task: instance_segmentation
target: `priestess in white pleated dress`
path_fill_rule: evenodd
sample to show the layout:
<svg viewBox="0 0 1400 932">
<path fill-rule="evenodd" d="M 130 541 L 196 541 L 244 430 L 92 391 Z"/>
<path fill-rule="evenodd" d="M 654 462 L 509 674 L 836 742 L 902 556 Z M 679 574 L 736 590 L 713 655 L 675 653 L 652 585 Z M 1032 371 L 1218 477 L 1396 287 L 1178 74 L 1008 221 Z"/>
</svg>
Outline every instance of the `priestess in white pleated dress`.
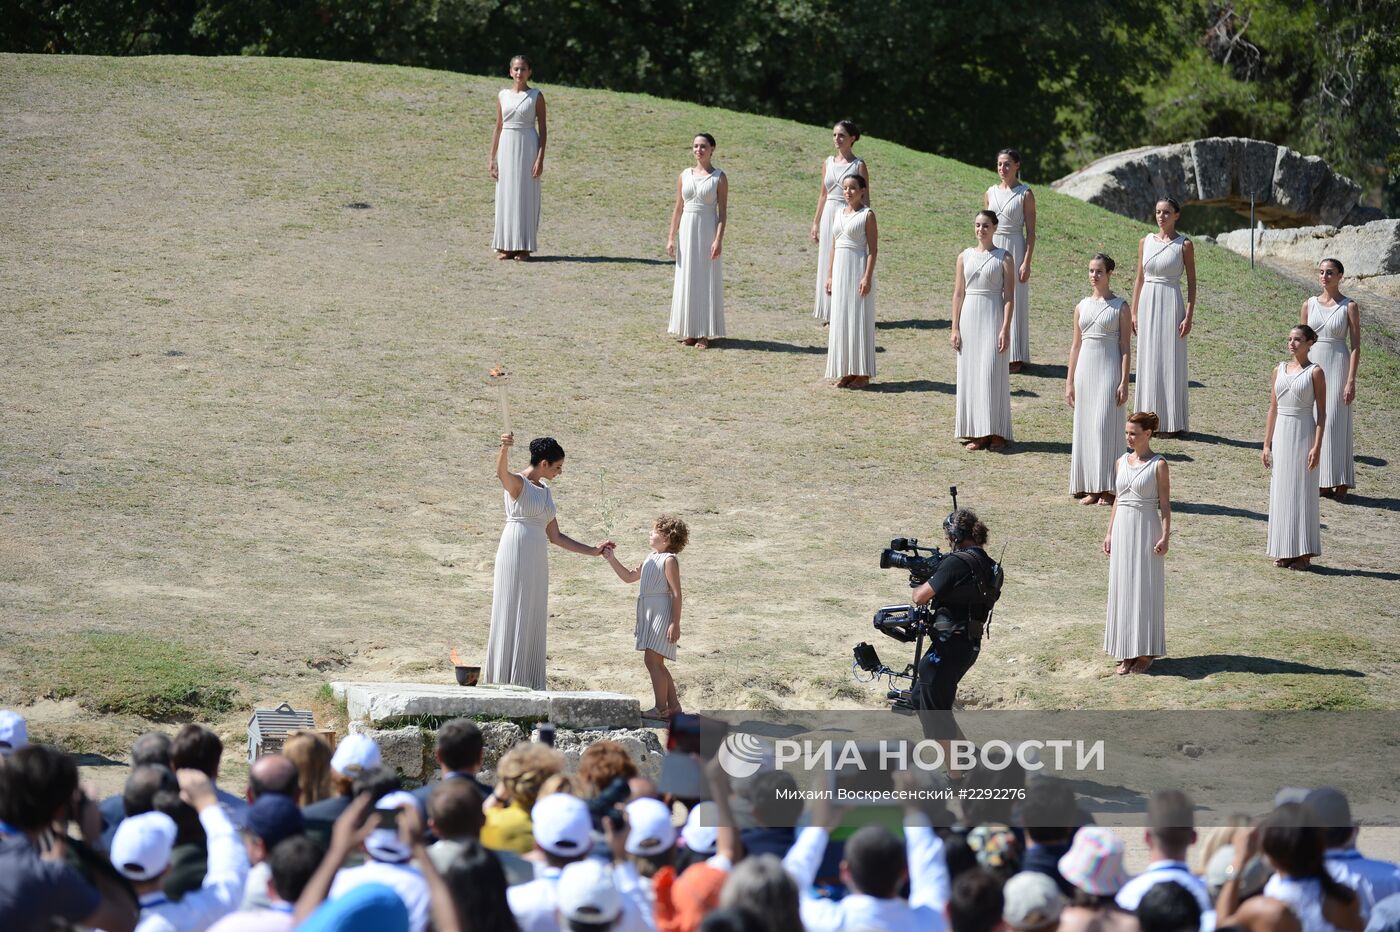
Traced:
<svg viewBox="0 0 1400 932">
<path fill-rule="evenodd" d="M 825 378 L 852 381 L 847 377 L 859 377 L 864 381 L 876 375 L 875 288 L 872 261 L 877 252 L 875 236 L 876 223 L 872 209 L 858 206 L 837 214 L 833 226 L 833 256 L 831 260 L 831 309 Z M 852 191 L 848 199 L 857 206 L 862 194 L 858 178 L 845 183 Z M 860 295 L 860 285 L 868 270 L 870 276 L 868 292 Z"/>
<path fill-rule="evenodd" d="M 1122 662 L 1137 660 L 1142 668 L 1153 658 L 1165 656 L 1164 554 L 1154 550 L 1164 536 L 1164 517 L 1169 522 L 1169 511 L 1164 515 L 1160 511 L 1160 475 L 1166 473 L 1166 462 L 1158 455 L 1152 454 L 1144 439 L 1141 448 L 1118 458 L 1116 465 L 1116 494 L 1106 546 L 1109 556 L 1109 587 L 1104 651 Z M 1120 663 L 1119 673 L 1136 672 Z"/>
<path fill-rule="evenodd" d="M 1013 440 L 1010 402 L 1008 349 L 1010 324 L 1009 306 L 1013 299 L 1009 252 L 989 245 L 994 225 L 985 223 L 984 215 L 979 214 L 976 227 L 980 247 L 966 249 L 960 254 L 956 276 L 951 341 L 957 354 L 957 377 L 954 438 L 968 438 L 971 448 L 980 449 L 985 441 Z"/>
<path fill-rule="evenodd" d="M 1034 197 L 1029 187 L 1017 181 L 1020 163 L 1004 153 L 998 156 L 998 171 L 1003 177 L 1003 182 L 988 188 L 985 194 L 985 205 L 999 216 L 993 244 L 1011 253 L 1015 280 L 1014 301 L 1009 358 L 1012 366 L 1030 362 L 1029 282 L 1020 280 L 1020 270 L 1026 262 L 1028 251 L 1033 251 L 1035 234 L 1035 210 Z"/>
<path fill-rule="evenodd" d="M 838 162 L 836 157 L 828 157 L 824 163 L 822 187 L 823 195 L 819 203 L 818 214 L 813 226 L 818 258 L 813 318 L 829 322 L 831 297 L 826 289 L 830 273 L 830 262 L 834 224 L 837 216 L 845 209 L 846 205 L 841 186 L 843 179 L 853 174 L 861 174 L 866 163 L 849 152 L 849 136 L 842 134 L 837 142 L 846 141 L 846 149 L 843 155 L 844 161 Z"/>
<path fill-rule="evenodd" d="M 1330 306 L 1322 304 L 1317 297 L 1310 298 L 1304 309 L 1303 318 L 1319 336 L 1309 354 L 1309 359 L 1323 369 L 1327 386 L 1326 421 L 1323 445 L 1316 478 L 1320 489 L 1349 489 L 1355 487 L 1352 405 L 1347 397 L 1353 356 L 1358 350 L 1355 342 L 1348 348 L 1348 340 L 1359 340 L 1359 311 L 1354 301 L 1339 294 Z"/>
<path fill-rule="evenodd" d="M 668 333 L 682 341 L 704 345 L 709 339 L 723 337 L 725 333 L 721 248 L 727 207 L 727 180 L 723 171 L 710 165 L 713 145 L 706 136 L 697 136 L 692 143 L 697 165 L 680 173 L 667 253 L 676 259 L 672 304 Z"/>
<path fill-rule="evenodd" d="M 1127 302 L 1119 296 L 1097 297 L 1083 298 L 1076 308 L 1076 336 L 1071 353 L 1069 382 L 1072 386 L 1073 436 L 1070 470 L 1070 493 L 1106 503 L 1115 486 L 1115 464 L 1121 451 L 1127 376 L 1124 364 L 1128 354 L 1130 328 Z"/>
<path fill-rule="evenodd" d="M 549 579 L 547 526 L 557 515 L 549 487 L 526 479 L 519 497 L 513 499 L 508 491 L 503 493 L 506 521 L 496 555 L 491 620 L 482 682 L 516 684 L 538 689 L 545 688 L 545 669 Z"/>
<path fill-rule="evenodd" d="M 1194 311 L 1195 291 L 1194 248 L 1188 238 L 1175 232 L 1176 211 L 1163 200 L 1156 205 L 1159 234 L 1144 237 L 1140 245 L 1140 259 L 1133 309 L 1138 341 L 1136 376 L 1135 410 L 1156 412 L 1163 433 L 1176 433 L 1189 430 L 1187 342 L 1183 329 L 1189 334 Z M 1188 279 L 1188 297 L 1184 301 L 1180 284 L 1184 273 Z"/>
<path fill-rule="evenodd" d="M 498 119 L 492 145 L 491 168 L 493 176 L 497 178 L 493 248 L 507 256 L 536 251 L 541 199 L 541 182 L 536 170 L 537 163 L 542 173 L 546 128 L 544 99 L 538 89 L 526 87 L 530 72 L 528 61 L 518 57 L 511 62 L 511 72 L 515 87 L 502 89 L 498 94 Z"/>
<path fill-rule="evenodd" d="M 1306 360 L 1311 343 L 1297 327 L 1290 332 L 1289 345 L 1295 352 L 1293 360 L 1280 362 L 1274 371 L 1270 408 L 1262 457 L 1265 466 L 1271 469 L 1267 552 L 1281 567 L 1299 563 L 1305 567 L 1311 558 L 1321 553 L 1319 487 L 1313 471 L 1317 466 L 1326 419 L 1326 391 L 1325 376 L 1319 367 Z"/>
</svg>

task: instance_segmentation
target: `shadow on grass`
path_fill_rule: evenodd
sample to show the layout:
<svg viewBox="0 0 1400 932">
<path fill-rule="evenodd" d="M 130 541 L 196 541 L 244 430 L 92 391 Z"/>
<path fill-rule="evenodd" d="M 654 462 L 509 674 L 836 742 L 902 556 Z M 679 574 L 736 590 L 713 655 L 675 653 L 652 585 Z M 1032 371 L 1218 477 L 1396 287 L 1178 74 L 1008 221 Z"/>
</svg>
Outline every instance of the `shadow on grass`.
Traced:
<svg viewBox="0 0 1400 932">
<path fill-rule="evenodd" d="M 1180 502 L 1172 501 L 1171 506 L 1173 513 L 1193 514 L 1208 516 L 1216 516 L 1239 517 L 1262 521 L 1268 521 L 1268 514 L 1231 506 L 1191 502 Z"/>
<path fill-rule="evenodd" d="M 1182 453 L 1162 453 L 1161 456 L 1169 462 L 1194 462 L 1194 458 L 1189 455 Z"/>
<path fill-rule="evenodd" d="M 1212 434 L 1190 431 L 1182 440 L 1188 442 L 1197 442 L 1212 445 L 1225 445 L 1245 449 L 1262 450 L 1262 441 L 1241 440 Z"/>
<path fill-rule="evenodd" d="M 1375 467 L 1383 467 L 1387 465 L 1387 460 L 1379 457 L 1367 456 L 1355 456 L 1355 462 Z"/>
<path fill-rule="evenodd" d="M 1312 564 L 1310 571 L 1319 575 L 1330 576 L 1372 578 L 1387 581 L 1400 581 L 1400 572 L 1367 570 L 1354 568 L 1327 566 Z"/>
<path fill-rule="evenodd" d="M 722 338 L 715 341 L 709 350 L 733 350 L 786 353 L 816 355 L 823 355 L 827 353 L 827 346 L 804 346 L 776 341 Z"/>
<path fill-rule="evenodd" d="M 1025 389 L 1015 389 L 1010 392 L 1011 397 L 1025 397 L 1036 398 L 1040 397 L 1038 393 Z"/>
<path fill-rule="evenodd" d="M 907 319 L 909 320 L 876 321 L 876 329 L 894 329 L 927 330 L 950 329 L 951 321 L 944 319 Z"/>
<path fill-rule="evenodd" d="M 527 262 L 532 263 L 550 263 L 565 262 L 589 264 L 635 264 L 659 266 L 675 265 L 674 260 L 636 257 L 547 255 L 549 256 L 532 256 Z"/>
<path fill-rule="evenodd" d="M 1066 379 L 1067 375 L 1067 366 L 1055 364 L 1042 364 L 1026 363 L 1019 373 L 1011 373 L 1017 375 L 1046 378 Z"/>
<path fill-rule="evenodd" d="M 936 392 L 944 394 L 955 394 L 956 390 L 955 385 L 924 379 L 900 381 L 871 383 L 863 390 L 869 392 L 895 394 L 903 393 Z"/>
<path fill-rule="evenodd" d="M 1192 657 L 1171 657 L 1159 659 L 1152 664 L 1146 675 L 1175 676 L 1190 680 L 1198 680 L 1217 673 L 1282 674 L 1328 675 L 1355 678 L 1365 677 L 1364 673 L 1354 669 L 1321 667 L 1289 660 L 1281 660 L 1265 657 L 1234 654 L 1214 654 Z"/>
<path fill-rule="evenodd" d="M 1377 498 L 1363 495 L 1349 494 L 1342 501 L 1342 505 L 1354 505 L 1395 512 L 1400 510 L 1400 499 L 1388 498 Z"/>
<path fill-rule="evenodd" d="M 128 762 L 124 760 L 115 760 L 100 754 L 92 753 L 80 753 L 72 755 L 77 766 L 92 767 L 103 767 L 107 766 L 128 767 Z"/>
<path fill-rule="evenodd" d="M 1071 443 L 1062 441 L 1012 441 L 1007 447 L 1000 451 L 992 452 L 1001 452 L 1007 455 L 1015 455 L 1023 453 L 1050 453 L 1067 455 L 1071 453 Z"/>
</svg>

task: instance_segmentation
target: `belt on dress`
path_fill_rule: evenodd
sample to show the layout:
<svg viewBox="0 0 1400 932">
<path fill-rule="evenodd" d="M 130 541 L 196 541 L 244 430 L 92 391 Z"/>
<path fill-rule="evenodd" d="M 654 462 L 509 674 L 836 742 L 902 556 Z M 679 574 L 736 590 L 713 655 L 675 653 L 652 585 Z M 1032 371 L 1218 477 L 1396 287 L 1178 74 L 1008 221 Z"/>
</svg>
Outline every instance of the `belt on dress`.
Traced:
<svg viewBox="0 0 1400 932">
<path fill-rule="evenodd" d="M 999 231 L 994 234 L 994 239 L 997 237 L 1001 237 L 1009 239 L 1017 239 L 1024 240 L 1025 238 L 1024 234 L 1019 231 L 1011 231 L 1003 232 Z"/>
<path fill-rule="evenodd" d="M 1087 340 L 1092 340 L 1107 341 L 1112 340 L 1116 341 L 1119 336 L 1118 332 L 1102 333 L 1096 332 L 1092 333 L 1086 332 L 1081 332 L 1082 339 Z"/>
<path fill-rule="evenodd" d="M 1163 276 L 1147 275 L 1143 278 L 1145 283 L 1176 284 L 1180 283 L 1180 277 L 1170 278 Z"/>
<path fill-rule="evenodd" d="M 1142 510 L 1151 507 L 1155 508 L 1157 504 L 1156 500 L 1149 501 L 1141 499 L 1128 498 L 1120 495 L 1116 500 L 1118 505 L 1136 508 Z"/>
<path fill-rule="evenodd" d="M 690 204 L 686 204 L 683 208 L 683 214 L 691 214 L 716 213 L 716 208 L 709 205 L 699 205 L 693 206 Z"/>
<path fill-rule="evenodd" d="M 845 242 L 838 240 L 835 244 L 835 249 L 843 249 L 863 252 L 867 251 L 867 246 L 853 243 Z"/>
<path fill-rule="evenodd" d="M 1002 296 L 1003 292 L 999 289 L 995 290 L 987 289 L 966 289 L 964 294 L 973 295 L 973 294 L 980 295 Z"/>
<path fill-rule="evenodd" d="M 1313 410 L 1312 406 L 1297 408 L 1285 408 L 1280 406 L 1277 410 L 1278 416 L 1295 417 L 1305 417 L 1312 414 Z"/>
<path fill-rule="evenodd" d="M 1341 338 L 1327 337 L 1319 336 L 1317 343 L 1334 343 L 1345 346 L 1346 340 Z"/>
<path fill-rule="evenodd" d="M 536 128 L 533 123 L 503 123 L 502 130 L 519 131 L 532 131 Z"/>
</svg>

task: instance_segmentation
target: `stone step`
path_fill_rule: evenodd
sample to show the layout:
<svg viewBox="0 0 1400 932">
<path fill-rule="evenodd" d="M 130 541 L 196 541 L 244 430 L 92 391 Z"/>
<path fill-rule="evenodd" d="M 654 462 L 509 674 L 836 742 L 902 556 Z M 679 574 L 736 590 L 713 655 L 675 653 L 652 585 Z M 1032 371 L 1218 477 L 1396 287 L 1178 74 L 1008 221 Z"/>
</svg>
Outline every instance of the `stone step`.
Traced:
<svg viewBox="0 0 1400 932">
<path fill-rule="evenodd" d="M 350 721 L 363 721 L 376 726 L 399 724 L 421 717 L 442 718 L 463 717 L 505 720 L 528 723 L 548 721 L 565 728 L 637 728 L 640 724 L 640 703 L 635 697 L 610 692 L 537 690 L 520 687 L 495 685 L 468 687 L 440 684 L 345 682 L 331 682 L 333 694 L 346 704 Z"/>
</svg>

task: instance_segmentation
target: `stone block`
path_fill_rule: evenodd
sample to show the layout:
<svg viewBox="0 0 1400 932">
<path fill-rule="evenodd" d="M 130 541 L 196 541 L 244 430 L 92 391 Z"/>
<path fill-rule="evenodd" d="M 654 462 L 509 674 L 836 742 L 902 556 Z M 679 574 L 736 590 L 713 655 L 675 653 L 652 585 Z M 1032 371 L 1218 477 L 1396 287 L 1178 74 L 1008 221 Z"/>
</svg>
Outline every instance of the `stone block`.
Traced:
<svg viewBox="0 0 1400 932">
<path fill-rule="evenodd" d="M 1328 172 L 1315 193 L 1314 202 L 1311 213 L 1314 218 L 1328 224 L 1341 225 L 1359 201 L 1362 192 L 1360 186 L 1351 180 L 1334 172 Z"/>
<path fill-rule="evenodd" d="M 493 785 L 496 781 L 496 768 L 502 756 L 517 744 L 529 737 L 520 726 L 512 722 L 500 721 L 487 721 L 478 723 L 483 736 L 483 763 L 478 775 L 482 781 Z"/>
<path fill-rule="evenodd" d="M 1231 181 L 1231 192 L 1245 203 L 1254 195 L 1257 204 L 1268 203 L 1272 197 L 1272 184 L 1276 166 L 1279 147 L 1273 143 L 1245 138 L 1233 138 L 1231 147 L 1234 157 L 1234 162 Z"/>
<path fill-rule="evenodd" d="M 529 722 L 549 720 L 562 727 L 635 727 L 640 723 L 639 704 L 634 697 L 611 693 L 582 691 L 538 691 L 520 687 L 498 686 L 461 687 L 447 684 L 359 683 L 332 684 L 332 689 L 341 686 L 350 719 L 378 725 L 398 723 L 405 719 L 426 717 L 439 718 L 464 717 Z"/>
<path fill-rule="evenodd" d="M 427 744 L 421 729 L 414 726 L 391 729 L 376 729 L 359 722 L 351 721 L 348 732 L 363 734 L 375 741 L 380 750 L 384 767 L 393 769 L 409 780 L 420 781 L 433 772 L 434 768 L 426 758 L 425 751 Z"/>
<path fill-rule="evenodd" d="M 1363 226 L 1342 227 L 1328 244 L 1325 253 L 1342 261 L 1349 277 L 1362 278 L 1400 274 L 1400 219 L 1389 219 L 1371 222 Z"/>
<path fill-rule="evenodd" d="M 1324 161 L 1316 156 L 1304 156 L 1290 149 L 1279 148 L 1272 184 L 1273 195 L 1272 202 L 1277 212 L 1303 220 L 1308 219 L 1316 202 L 1319 189 L 1325 180 L 1331 173 Z"/>
<path fill-rule="evenodd" d="M 1384 213 L 1378 208 L 1357 204 L 1338 225 L 1343 226 L 1362 226 L 1372 222 L 1384 219 Z"/>
<path fill-rule="evenodd" d="M 577 731 L 561 729 L 556 732 L 555 747 L 565 755 L 567 772 L 576 772 L 581 753 L 596 740 L 613 740 L 622 745 L 637 766 L 640 774 L 655 781 L 659 776 L 664 752 L 657 734 L 651 730 L 639 728 Z"/>
<path fill-rule="evenodd" d="M 1192 200 L 1213 201 L 1228 199 L 1232 193 L 1235 157 L 1233 140 L 1219 137 L 1213 137 L 1189 142 L 1196 192 Z"/>
</svg>

